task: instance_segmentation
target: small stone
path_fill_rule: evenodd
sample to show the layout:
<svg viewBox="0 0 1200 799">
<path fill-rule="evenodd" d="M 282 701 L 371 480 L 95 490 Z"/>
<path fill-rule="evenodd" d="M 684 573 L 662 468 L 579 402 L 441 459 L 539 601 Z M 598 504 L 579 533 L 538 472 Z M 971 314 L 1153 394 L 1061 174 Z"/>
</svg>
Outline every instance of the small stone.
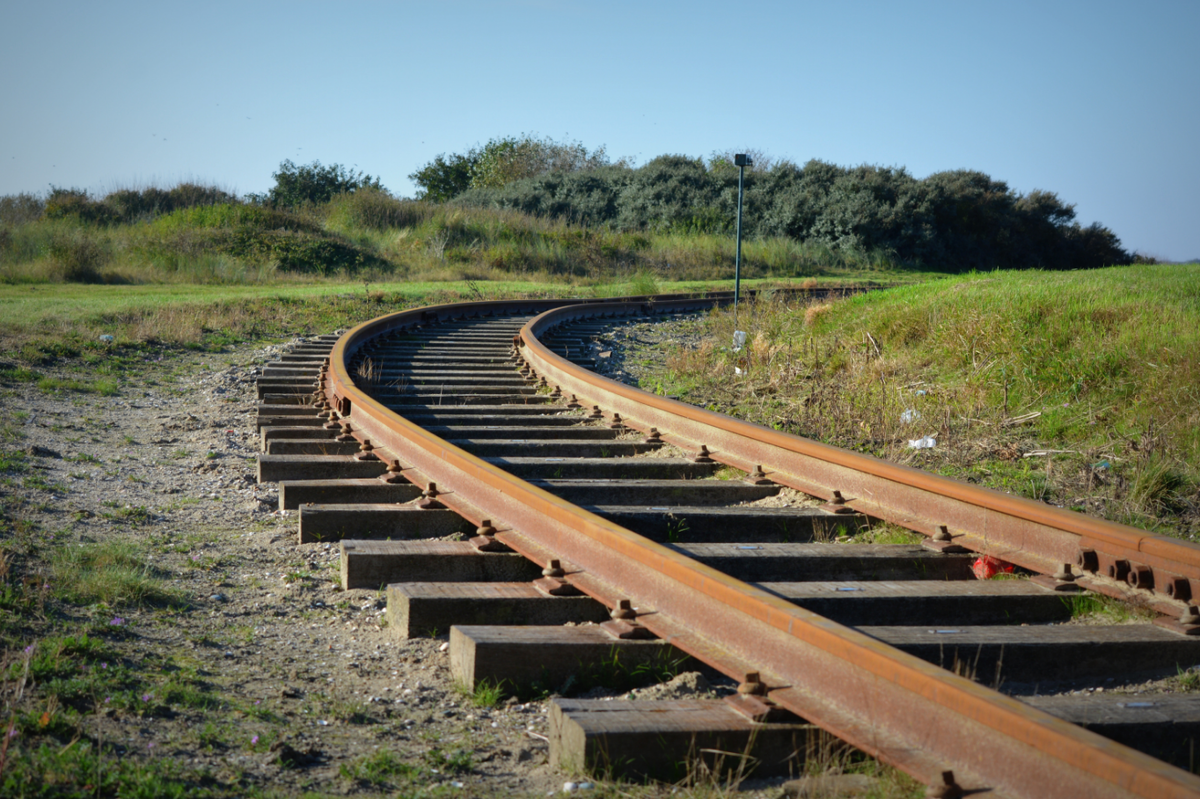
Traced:
<svg viewBox="0 0 1200 799">
<path fill-rule="evenodd" d="M 216 593 L 209 597 L 210 600 L 216 602 L 227 602 L 228 600 L 227 596 L 222 593 Z"/>
<path fill-rule="evenodd" d="M 450 645 L 449 646 L 449 642 L 445 642 L 440 645 L 439 650 L 443 652 L 448 650 Z"/>
</svg>

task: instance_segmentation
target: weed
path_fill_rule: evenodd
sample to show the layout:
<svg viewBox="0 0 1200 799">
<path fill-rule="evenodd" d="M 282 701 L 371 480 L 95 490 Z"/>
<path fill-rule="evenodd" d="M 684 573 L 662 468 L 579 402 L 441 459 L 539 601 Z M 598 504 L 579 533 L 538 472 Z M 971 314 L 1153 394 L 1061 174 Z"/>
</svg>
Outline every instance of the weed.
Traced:
<svg viewBox="0 0 1200 799">
<path fill-rule="evenodd" d="M 492 681 L 485 678 L 476 683 L 473 689 L 456 682 L 455 689 L 458 694 L 466 698 L 476 707 L 489 708 L 497 706 L 505 697 L 507 693 L 504 687 L 506 680 Z"/>
<path fill-rule="evenodd" d="M 103 543 L 61 547 L 51 554 L 51 567 L 58 596 L 67 601 L 83 605 L 100 602 L 110 605 L 170 604 L 181 601 L 180 594 L 166 587 L 153 569 L 142 561 L 133 545 L 121 542 Z"/>
<path fill-rule="evenodd" d="M 25 453 L 20 451 L 0 451 L 0 474 L 6 474 L 10 475 L 21 474 L 27 472 L 29 468 L 27 457 Z"/>
<path fill-rule="evenodd" d="M 667 529 L 667 541 L 670 543 L 681 543 L 683 534 L 689 530 L 689 526 L 687 520 L 681 517 L 677 518 L 673 517 L 669 519 Z"/>
<path fill-rule="evenodd" d="M 1063 596 L 1063 601 L 1069 608 L 1073 622 L 1088 624 L 1111 624 L 1142 623 L 1154 618 L 1154 612 L 1127 602 L 1092 592 L 1084 592 Z"/>
<path fill-rule="evenodd" d="M 424 754 L 424 761 L 430 768 L 442 773 L 456 774 L 470 771 L 473 767 L 471 751 L 464 749 L 458 749 L 448 754 L 438 747 L 433 747 Z"/>
<path fill-rule="evenodd" d="M 416 777 L 420 770 L 414 766 L 406 763 L 391 749 L 380 749 L 370 755 L 360 757 L 348 763 L 344 763 L 339 766 L 339 775 L 346 779 L 374 786 L 386 785 L 398 778 L 407 779 Z"/>
<path fill-rule="evenodd" d="M 153 514 L 143 506 L 126 506 L 122 507 L 116 507 L 113 513 L 109 513 L 101 514 L 107 519 L 118 522 L 136 525 L 146 525 L 153 521 Z M 114 505 L 108 505 L 110 508 Z"/>
</svg>

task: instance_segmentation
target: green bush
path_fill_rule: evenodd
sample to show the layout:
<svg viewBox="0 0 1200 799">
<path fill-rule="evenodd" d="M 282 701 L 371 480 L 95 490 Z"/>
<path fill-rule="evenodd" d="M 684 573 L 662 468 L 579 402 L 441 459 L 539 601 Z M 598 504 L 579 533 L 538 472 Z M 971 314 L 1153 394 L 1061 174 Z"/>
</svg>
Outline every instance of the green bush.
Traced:
<svg viewBox="0 0 1200 799">
<path fill-rule="evenodd" d="M 297 165 L 285 159 L 274 174 L 275 184 L 266 195 L 251 195 L 251 199 L 273 207 L 294 208 L 309 204 L 320 204 L 329 202 L 334 196 L 366 188 L 385 191 L 378 178 L 348 169 L 339 164 L 323 165 L 318 161 L 305 165 Z"/>
<path fill-rule="evenodd" d="M 387 266 L 381 259 L 351 245 L 335 240 L 287 230 L 256 230 L 242 228 L 235 230 L 223 247 L 232 255 L 256 260 L 275 262 L 283 271 L 325 274 L 342 270 L 352 272 L 368 266 Z"/>
<path fill-rule="evenodd" d="M 82 189 L 53 187 L 45 203 L 44 216 L 48 219 L 70 219 L 86 223 L 107 224 L 113 221 L 115 217 L 111 208 L 98 201 L 92 200 L 88 192 Z"/>
<path fill-rule="evenodd" d="M 0 198 L 0 225 L 9 226 L 16 226 L 35 221 L 41 217 L 44 211 L 45 203 L 40 197 L 29 193 L 22 193 L 15 195 L 6 195 Z"/>
<path fill-rule="evenodd" d="M 48 247 L 50 257 L 56 268 L 58 279 L 68 282 L 100 283 L 99 269 L 109 261 L 108 249 L 88 230 L 71 230 L 64 234 L 53 238 Z"/>
<path fill-rule="evenodd" d="M 237 198 L 221 189 L 192 183 L 182 183 L 169 190 L 152 187 L 144 189 L 119 189 L 100 199 L 93 199 L 87 191 L 74 188 L 69 189 L 53 187 L 43 206 L 43 216 L 48 219 L 68 219 L 79 223 L 102 225 L 134 223 L 186 208 L 224 203 L 237 203 Z M 27 200 L 23 206 L 32 207 Z"/>
</svg>

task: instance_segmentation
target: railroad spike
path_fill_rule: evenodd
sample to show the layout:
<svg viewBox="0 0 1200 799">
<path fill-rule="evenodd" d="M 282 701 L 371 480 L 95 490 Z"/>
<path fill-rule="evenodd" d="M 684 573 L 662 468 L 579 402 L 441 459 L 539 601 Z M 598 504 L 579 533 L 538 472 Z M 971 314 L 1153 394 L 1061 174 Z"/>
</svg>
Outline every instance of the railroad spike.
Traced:
<svg viewBox="0 0 1200 799">
<path fill-rule="evenodd" d="M 754 468 L 743 480 L 752 485 L 770 485 L 774 482 L 769 479 L 763 469 L 761 464 L 756 464 Z"/>
<path fill-rule="evenodd" d="M 422 495 L 422 497 L 417 503 L 417 508 L 430 510 L 437 509 L 445 509 L 445 505 L 437 499 L 440 493 L 435 482 L 430 482 Z"/>
<path fill-rule="evenodd" d="M 373 461 L 380 460 L 378 456 L 374 453 L 374 447 L 369 439 L 364 439 L 360 445 L 359 452 L 353 457 L 357 460 L 362 461 Z"/>
<path fill-rule="evenodd" d="M 632 606 L 631 600 L 627 599 L 622 599 L 618 601 L 618 605 L 610 611 L 611 618 L 615 620 L 630 620 L 635 619 L 637 615 Z"/>
<path fill-rule="evenodd" d="M 567 581 L 560 561 L 552 558 L 542 572 L 544 576 L 533 583 L 534 587 L 539 591 L 549 596 L 563 597 L 574 596 L 579 596 L 581 592 Z"/>
<path fill-rule="evenodd" d="M 468 541 L 478 552 L 512 552 L 510 548 L 495 539 L 497 531 L 490 519 L 483 519 L 476 531 L 476 535 Z"/>
<path fill-rule="evenodd" d="M 399 460 L 393 459 L 387 467 L 386 472 L 378 478 L 383 482 L 391 484 L 405 483 L 409 482 L 401 475 L 405 468 L 401 464 Z"/>
<path fill-rule="evenodd" d="M 1053 574 L 1054 579 L 1061 582 L 1072 582 L 1076 580 L 1076 576 L 1072 571 L 1072 565 L 1068 563 L 1063 563 L 1058 571 Z"/>
<path fill-rule="evenodd" d="M 936 784 L 929 786 L 925 794 L 928 799 L 958 799 L 963 796 L 964 790 L 957 784 L 952 770 L 947 770 L 942 772 L 940 784 Z"/>
<path fill-rule="evenodd" d="M 715 462 L 711 455 L 711 454 L 706 445 L 701 444 L 699 451 L 693 459 L 693 462 L 702 464 L 713 463 Z"/>
<path fill-rule="evenodd" d="M 744 695 L 765 696 L 767 693 L 767 687 L 761 680 L 760 672 L 747 672 L 744 677 L 737 687 L 737 694 Z"/>
<path fill-rule="evenodd" d="M 835 514 L 851 514 L 857 512 L 847 504 L 848 501 L 839 490 L 833 490 L 833 496 L 829 502 L 820 506 L 822 510 Z"/>
</svg>

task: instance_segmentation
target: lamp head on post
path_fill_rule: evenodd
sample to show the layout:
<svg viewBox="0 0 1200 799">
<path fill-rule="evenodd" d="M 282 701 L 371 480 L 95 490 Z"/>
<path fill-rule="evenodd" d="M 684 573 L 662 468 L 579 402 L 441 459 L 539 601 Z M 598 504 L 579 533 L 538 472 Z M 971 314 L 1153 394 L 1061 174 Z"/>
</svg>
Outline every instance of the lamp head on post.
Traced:
<svg viewBox="0 0 1200 799">
<path fill-rule="evenodd" d="M 752 166 L 753 162 L 751 156 L 744 154 L 735 154 L 734 159 L 734 165 L 741 168 Z"/>
</svg>

